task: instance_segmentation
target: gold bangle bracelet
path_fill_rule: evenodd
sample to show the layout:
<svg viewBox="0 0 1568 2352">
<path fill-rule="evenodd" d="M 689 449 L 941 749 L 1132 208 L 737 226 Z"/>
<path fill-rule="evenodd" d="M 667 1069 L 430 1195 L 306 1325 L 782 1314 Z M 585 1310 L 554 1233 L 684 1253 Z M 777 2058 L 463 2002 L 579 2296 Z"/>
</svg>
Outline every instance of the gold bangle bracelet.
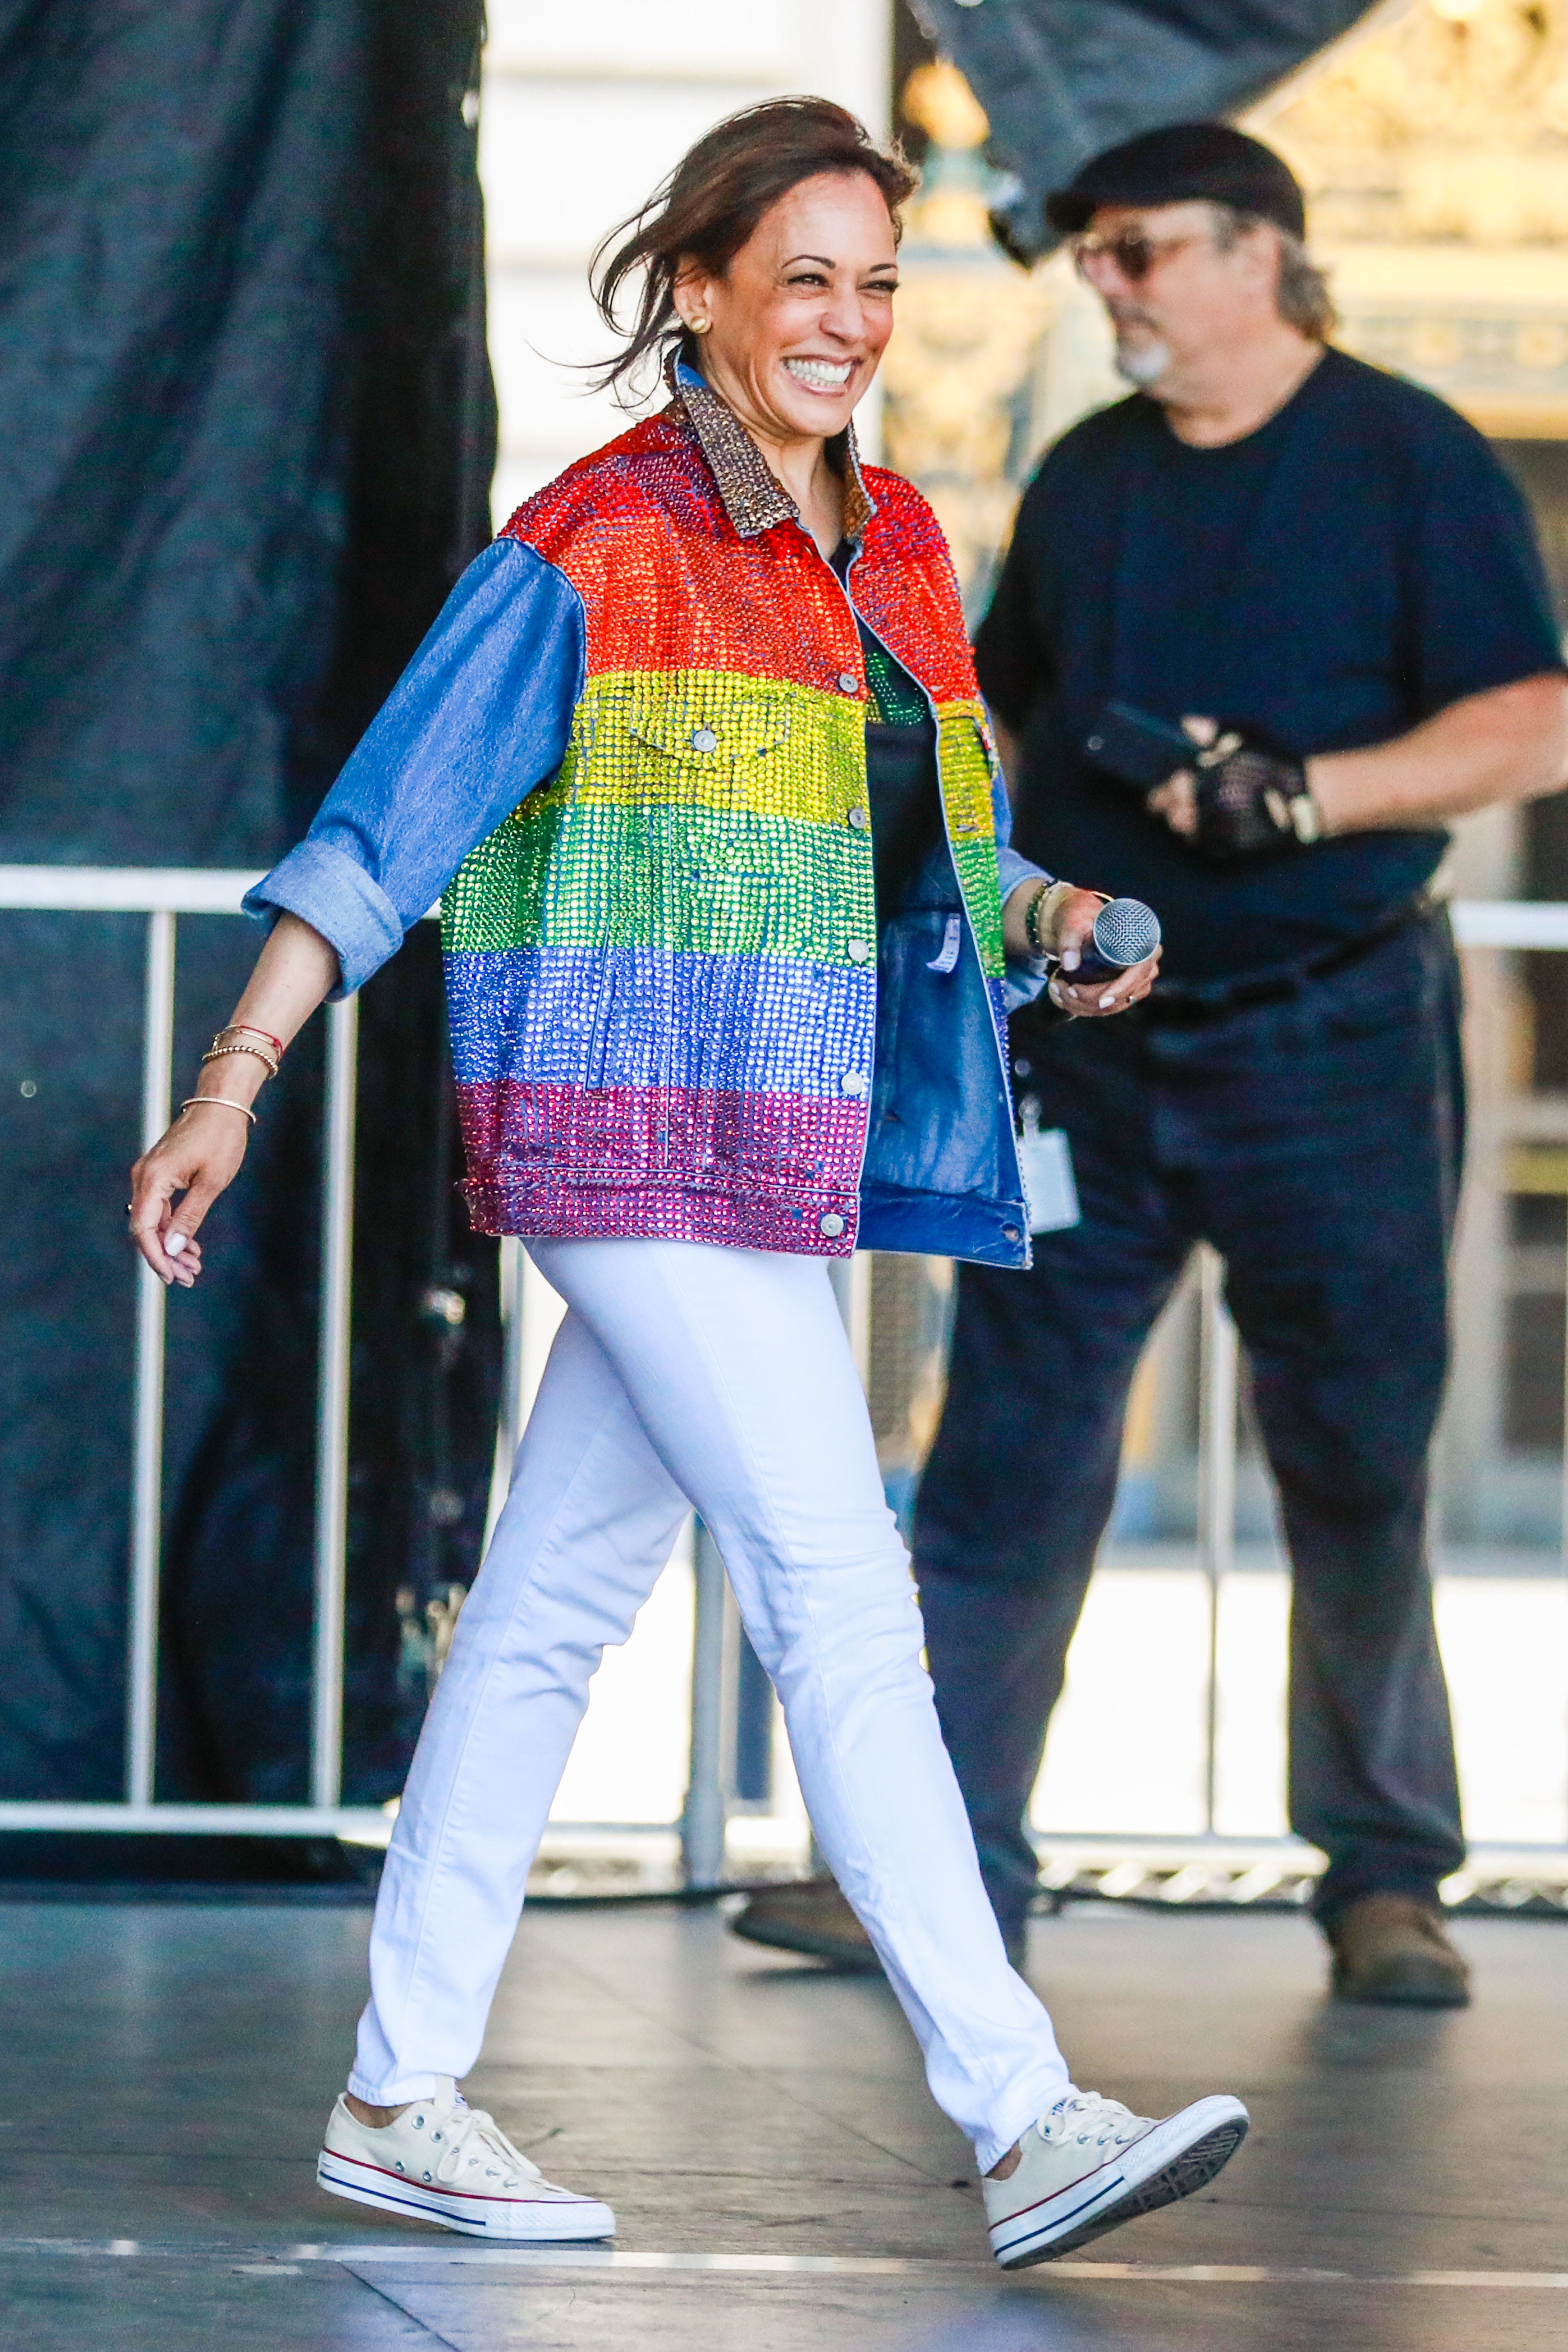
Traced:
<svg viewBox="0 0 1568 2352">
<path fill-rule="evenodd" d="M 253 1127 L 256 1123 L 256 1114 L 247 1107 L 226 1097 L 214 1096 L 186 1098 L 180 1106 L 182 1115 L 187 1109 L 201 1104 L 210 1104 L 233 1109 L 243 1115 Z"/>
<path fill-rule="evenodd" d="M 215 1059 L 236 1055 L 247 1055 L 263 1061 L 271 1077 L 276 1078 L 279 1075 L 279 1064 L 262 1046 L 252 1045 L 220 1045 L 216 1043 L 201 1058 L 204 1065 Z"/>
</svg>

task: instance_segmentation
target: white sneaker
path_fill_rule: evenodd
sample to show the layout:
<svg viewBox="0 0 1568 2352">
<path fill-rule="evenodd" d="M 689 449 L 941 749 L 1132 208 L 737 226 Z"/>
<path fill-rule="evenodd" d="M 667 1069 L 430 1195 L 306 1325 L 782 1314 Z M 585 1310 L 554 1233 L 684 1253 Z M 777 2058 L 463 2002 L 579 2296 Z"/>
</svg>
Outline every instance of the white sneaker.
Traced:
<svg viewBox="0 0 1568 2352">
<path fill-rule="evenodd" d="M 609 2206 L 555 2187 L 512 2145 L 488 2113 L 468 2106 L 450 2078 L 441 2078 L 437 2096 L 410 2105 L 394 2124 L 376 2128 L 357 2121 L 340 2095 L 329 2120 L 317 2168 L 317 2184 L 331 2193 L 365 2205 L 428 2220 L 468 2234 L 540 2242 L 595 2240 L 615 2235 L 616 2219 Z"/>
<path fill-rule="evenodd" d="M 1029 2266 L 1064 2255 L 1124 2222 L 1193 2194 L 1215 2176 L 1239 2146 L 1248 2128 L 1247 2110 L 1228 2095 L 1205 2097 L 1162 2121 L 1138 2116 L 1119 2103 L 1073 2088 L 1022 2137 L 1020 2163 L 1006 2179 L 982 2179 L 992 2251 L 1004 2269 Z"/>
</svg>

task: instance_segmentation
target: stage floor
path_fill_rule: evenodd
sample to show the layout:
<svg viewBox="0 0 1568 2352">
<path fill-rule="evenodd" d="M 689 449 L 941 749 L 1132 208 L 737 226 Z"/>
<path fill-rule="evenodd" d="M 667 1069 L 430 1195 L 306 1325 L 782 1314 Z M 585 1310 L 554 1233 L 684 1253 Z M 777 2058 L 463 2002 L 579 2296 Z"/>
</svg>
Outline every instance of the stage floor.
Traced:
<svg viewBox="0 0 1568 2352">
<path fill-rule="evenodd" d="M 622 2221 L 616 2252 L 562 2250 L 544 2261 L 378 2218 L 316 2192 L 316 2135 L 342 2074 L 360 1995 L 367 1914 L 304 1906 L 0 1904 L 0 2341 L 16 2351 L 392 2352 L 392 2348 L 638 2352 L 1536 2352 L 1568 2340 L 1568 1929 L 1554 1923 L 1472 1922 L 1458 1931 L 1478 1970 L 1479 2000 L 1468 2014 L 1429 2015 L 1328 2009 L 1314 1933 L 1291 1916 L 1158 1916 L 1088 1905 L 1035 1927 L 1031 1966 L 1079 2079 L 1159 2114 L 1207 2089 L 1235 2089 L 1252 2105 L 1254 2135 L 1209 2196 L 1130 2226 L 1065 2265 L 1003 2280 L 989 2266 L 965 2146 L 928 2101 L 904 2024 L 881 1982 L 838 1979 L 735 1943 L 714 1914 L 665 1908 L 529 1914 L 503 1984 L 484 2062 L 468 2086 L 558 2179 L 613 2200 Z"/>
</svg>

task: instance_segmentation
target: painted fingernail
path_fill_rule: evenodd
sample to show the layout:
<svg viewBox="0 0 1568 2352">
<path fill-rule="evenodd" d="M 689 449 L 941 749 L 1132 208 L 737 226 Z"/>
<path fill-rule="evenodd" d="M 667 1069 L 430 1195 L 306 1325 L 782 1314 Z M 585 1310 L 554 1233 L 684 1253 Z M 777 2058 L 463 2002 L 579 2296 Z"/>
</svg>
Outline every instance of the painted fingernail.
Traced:
<svg viewBox="0 0 1568 2352">
<path fill-rule="evenodd" d="M 1107 994 L 1099 1001 L 1099 1010 L 1108 1010 L 1112 1006 L 1115 1001 L 1113 994 Z"/>
<path fill-rule="evenodd" d="M 184 1248 L 186 1237 L 182 1234 L 175 1233 L 170 1234 L 164 1244 L 166 1255 L 175 1256 Z"/>
<path fill-rule="evenodd" d="M 1069 948 L 1064 951 L 1060 961 L 1061 969 L 1065 971 L 1076 971 L 1079 967 L 1081 960 L 1079 949 Z"/>
</svg>

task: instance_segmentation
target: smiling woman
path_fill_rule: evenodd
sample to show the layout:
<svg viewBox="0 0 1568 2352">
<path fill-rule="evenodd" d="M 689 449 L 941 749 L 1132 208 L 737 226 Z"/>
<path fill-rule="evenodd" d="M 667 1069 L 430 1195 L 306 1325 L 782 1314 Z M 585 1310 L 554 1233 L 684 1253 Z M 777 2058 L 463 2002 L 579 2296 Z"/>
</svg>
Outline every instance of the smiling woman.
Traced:
<svg viewBox="0 0 1568 2352">
<path fill-rule="evenodd" d="M 902 158 L 877 150 L 856 118 L 825 100 L 785 100 L 731 117 L 698 142 L 647 205 L 603 242 L 593 265 L 594 291 L 605 323 L 618 331 L 620 297 L 629 283 L 639 287 L 636 318 L 622 352 L 598 373 L 600 383 L 635 387 L 648 355 L 660 351 L 696 369 L 733 411 L 787 488 L 823 555 L 830 557 L 843 532 L 842 481 L 826 452 L 828 440 L 844 433 L 892 334 L 900 206 L 918 183 Z"/>
<path fill-rule="evenodd" d="M 605 1646 L 624 1642 L 693 1507 L 718 1540 L 753 1648 L 777 1685 L 815 1830 L 922 2043 L 932 2093 L 976 2145 L 997 2257 L 1008 2268 L 1046 2259 L 1212 2178 L 1247 2127 L 1236 2101 L 1210 2099 L 1160 2125 L 1071 2086 L 1045 2011 L 1007 1963 L 937 1724 L 906 1556 L 885 1503 L 866 1402 L 823 1262 L 864 1246 L 1026 1265 L 1028 1222 L 1008 1096 L 1005 1015 L 1061 957 L 1060 1002 L 1111 1013 L 1148 990 L 1153 960 L 1089 991 L 1069 977 L 1099 902 L 1017 856 L 945 541 L 925 500 L 898 476 L 859 463 L 850 420 L 891 333 L 899 203 L 911 177 L 837 107 L 805 98 L 754 110 L 708 134 L 600 271 L 604 311 L 640 272 L 637 320 L 611 379 L 661 355 L 671 402 L 528 500 L 468 572 L 301 843 L 250 896 L 278 926 L 183 1118 L 137 1167 L 133 1231 L 164 1280 L 196 1280 L 202 1214 L 239 1165 L 259 1084 L 322 994 L 357 988 L 439 893 L 472 1216 L 483 1231 L 521 1235 L 566 1307 L 498 1526 L 427 1715 L 381 1881 L 356 2066 L 330 2121 L 317 2178 L 332 2193 L 480 2234 L 539 2240 L 609 2234 L 608 2208 L 553 2188 L 454 2087 L 475 2061 L 532 1860 Z"/>
<path fill-rule="evenodd" d="M 773 208 L 805 183 L 826 176 L 863 185 L 879 199 L 869 233 L 879 249 L 861 258 L 871 275 L 884 279 L 883 300 L 895 284 L 900 208 L 919 183 L 902 156 L 878 149 L 854 115 L 823 99 L 792 99 L 770 102 L 730 117 L 699 141 L 644 206 L 603 240 L 590 268 L 595 298 L 607 327 L 621 335 L 620 298 L 630 286 L 637 289 L 635 315 L 619 354 L 597 373 L 603 384 L 635 384 L 647 357 L 665 353 L 673 337 L 684 362 L 697 363 L 694 320 L 701 314 L 678 298 L 678 281 L 699 274 L 706 282 L 721 281 Z"/>
</svg>

